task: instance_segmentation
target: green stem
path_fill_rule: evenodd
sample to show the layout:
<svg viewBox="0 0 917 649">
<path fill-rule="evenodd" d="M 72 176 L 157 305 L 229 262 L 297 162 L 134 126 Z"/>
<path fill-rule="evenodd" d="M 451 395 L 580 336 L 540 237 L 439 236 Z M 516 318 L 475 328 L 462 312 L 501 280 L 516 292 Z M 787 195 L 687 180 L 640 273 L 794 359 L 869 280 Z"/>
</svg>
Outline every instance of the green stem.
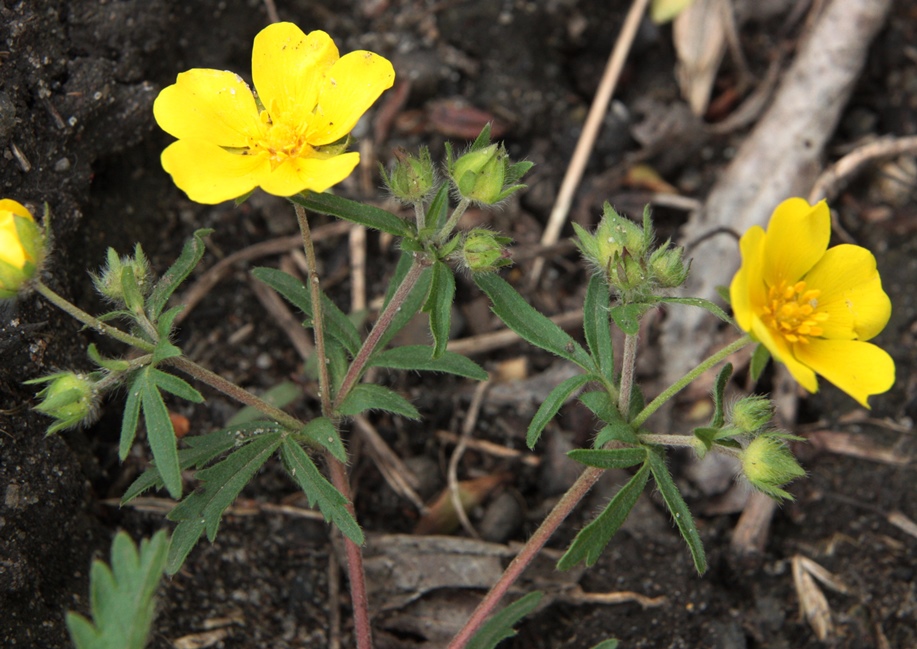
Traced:
<svg viewBox="0 0 917 649">
<path fill-rule="evenodd" d="M 107 324 L 77 307 L 41 282 L 36 282 L 34 286 L 37 291 L 50 302 L 76 319 L 91 329 L 148 353 L 154 351 L 154 344 L 131 335 L 117 328 Z"/>
<path fill-rule="evenodd" d="M 373 352 L 423 273 L 431 264 L 430 260 L 422 254 L 414 252 L 413 262 L 399 286 L 379 317 L 350 366 L 343 380 L 334 402 L 335 410 L 339 408 L 361 376 Z"/>
<path fill-rule="evenodd" d="M 753 342 L 752 338 L 747 334 L 710 356 L 660 394 L 643 409 L 631 422 L 632 426 L 636 429 L 641 425 L 667 401 L 685 387 L 706 371 L 722 361 L 727 357 Z"/>
<path fill-rule="evenodd" d="M 470 199 L 462 198 L 455 208 L 444 226 L 436 235 L 432 241 L 436 244 L 442 244 L 449 236 L 455 228 L 458 222 L 471 203 Z"/>
<path fill-rule="evenodd" d="M 630 403 L 633 387 L 635 375 L 637 345 L 638 341 L 638 334 L 626 334 L 624 344 L 624 352 L 622 362 L 622 369 L 620 385 L 620 390 L 618 396 L 618 407 L 619 411 L 626 421 L 630 411 Z"/>
</svg>

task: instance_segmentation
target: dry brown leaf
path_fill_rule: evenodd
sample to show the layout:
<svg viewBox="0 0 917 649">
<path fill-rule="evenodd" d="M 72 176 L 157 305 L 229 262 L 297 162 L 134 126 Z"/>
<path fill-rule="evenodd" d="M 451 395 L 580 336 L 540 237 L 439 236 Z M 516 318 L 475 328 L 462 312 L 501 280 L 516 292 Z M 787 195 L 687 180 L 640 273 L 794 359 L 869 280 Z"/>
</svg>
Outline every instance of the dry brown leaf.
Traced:
<svg viewBox="0 0 917 649">
<path fill-rule="evenodd" d="M 700 116 L 706 112 L 715 78 L 727 46 L 726 33 L 726 12 L 733 11 L 726 0 L 695 0 L 689 7 L 680 13 L 673 23 L 673 39 L 678 58 L 676 69 L 676 76 L 683 96 L 688 102 L 694 114 Z"/>
</svg>

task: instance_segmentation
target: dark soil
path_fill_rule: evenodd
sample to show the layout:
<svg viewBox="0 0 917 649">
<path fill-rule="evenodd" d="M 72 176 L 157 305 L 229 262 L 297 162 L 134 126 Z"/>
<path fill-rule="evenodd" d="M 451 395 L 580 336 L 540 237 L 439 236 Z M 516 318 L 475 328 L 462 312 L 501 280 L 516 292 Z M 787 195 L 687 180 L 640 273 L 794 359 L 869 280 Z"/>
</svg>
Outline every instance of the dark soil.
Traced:
<svg viewBox="0 0 917 649">
<path fill-rule="evenodd" d="M 777 511 L 764 554 L 738 557 L 729 550 L 738 509 L 721 504 L 738 493 L 725 487 L 712 497 L 686 456 L 673 461 L 709 553 L 710 571 L 701 577 L 659 502 L 648 495 L 599 561 L 583 575 L 532 577 L 532 588 L 548 583 L 549 604 L 505 646 L 588 648 L 608 637 L 620 637 L 623 647 L 801 648 L 806 647 L 917 647 L 916 537 L 893 521 L 917 518 L 914 474 L 917 346 L 917 209 L 913 181 L 891 182 L 877 170 L 853 183 L 833 202 L 845 231 L 875 252 L 895 313 L 878 341 L 897 360 L 897 386 L 873 400 L 869 418 L 856 417 L 856 403 L 830 387 L 802 399 L 796 430 L 843 432 L 860 445 L 859 457 L 814 442 L 797 449 L 810 475 L 790 488 L 797 500 Z M 295 220 L 285 201 L 257 193 L 241 208 L 190 203 L 159 166 L 159 153 L 170 140 L 153 123 L 151 105 L 158 91 L 191 66 L 249 71 L 252 37 L 269 22 L 260 0 L 181 2 L 174 0 L 4 0 L 0 5 L 0 194 L 51 212 L 54 249 L 44 275 L 49 285 L 91 312 L 101 308 L 88 279 L 110 245 L 123 254 L 139 241 L 160 271 L 168 266 L 194 228 L 213 227 L 204 267 L 251 244 L 295 232 Z M 376 142 L 367 157 L 369 181 L 348 180 L 340 192 L 362 200 L 382 201 L 371 158 L 388 163 L 393 147 L 429 144 L 436 160 L 447 138 L 461 144 L 493 119 L 513 156 L 536 161 L 529 191 L 497 213 L 470 216 L 514 236 L 520 257 L 538 241 L 628 2 L 591 0 L 514 2 L 278 1 L 281 19 L 331 33 L 342 50 L 371 49 L 392 59 L 407 99 L 398 107 L 389 92 L 375 112 Z M 111 538 L 120 527 L 139 539 L 164 525 L 162 514 L 143 508 L 119 508 L 116 501 L 149 459 L 140 442 L 123 466 L 116 461 L 121 402 L 114 397 L 91 428 L 44 437 L 47 420 L 32 412 L 35 390 L 21 382 L 64 368 L 89 369 L 85 348 L 92 341 L 118 353 L 34 295 L 1 307 L 0 336 L 0 645 L 7 647 L 69 647 L 63 620 L 66 610 L 87 611 L 89 562 L 107 556 Z M 212 633 L 193 647 L 328 647 L 339 609 L 341 646 L 352 647 L 346 589 L 325 524 L 264 506 L 272 504 L 306 505 L 279 466 L 269 465 L 244 492 L 242 506 L 226 518 L 214 544 L 200 543 L 180 572 L 163 586 L 151 647 L 164 648 L 191 634 Z M 239 266 L 200 303 L 183 325 L 179 340 L 189 357 L 256 391 L 293 378 L 315 393 L 296 354 L 253 295 L 246 267 Z M 634 127 L 678 104 L 670 28 L 644 23 L 571 216 L 593 225 L 605 200 L 634 216 L 648 198 L 614 169 L 639 148 Z M 827 156 L 829 162 L 868 136 L 917 134 L 917 2 L 899 1 L 877 40 Z M 542 468 L 469 450 L 460 467 L 461 479 L 504 473 L 510 476 L 471 518 L 511 522 L 492 534 L 500 542 L 523 541 L 571 479 L 561 453 L 593 434 L 593 423 L 578 408 L 569 406 L 538 452 Z M 372 420 L 387 443 L 421 475 L 429 497 L 441 487 L 451 445 L 433 433 L 460 430 L 474 387 L 445 377 L 382 377 L 410 396 L 427 419 L 419 425 L 381 416 Z M 375 585 L 377 643 L 381 647 L 441 646 L 434 628 L 482 594 L 457 588 L 430 590 L 409 605 L 393 606 L 393 593 Z M 644 158 L 683 194 L 702 199 L 746 131 L 724 136 L 690 132 Z M 415 507 L 392 491 L 355 433 L 350 443 L 359 520 L 377 546 L 397 541 L 380 535 L 411 532 L 419 519 Z M 847 586 L 846 594 L 824 588 L 835 627 L 824 644 L 801 616 L 790 563 L 797 554 L 816 561 Z M 565 247 L 549 258 L 544 282 L 525 296 L 551 316 L 581 305 L 585 274 L 574 250 Z M 781 16 L 745 23 L 740 35 L 752 74 L 762 79 L 774 51 L 792 44 L 805 26 Z M 532 404 L 496 397 L 486 400 L 475 436 L 520 451 Z M 333 238 L 319 247 L 331 296 L 346 308 L 350 292 L 346 238 Z M 458 280 L 457 338 L 497 327 L 471 282 Z M 210 393 L 203 406 L 173 405 L 199 433 L 219 427 L 236 406 Z M 564 595 L 577 580 L 585 593 L 629 591 L 666 600 L 660 605 L 576 603 Z M 370 234 L 369 299 L 382 295 L 397 254 Z M 552 368 L 552 358 L 517 345 L 475 358 L 491 370 L 507 359 L 527 357 L 529 377 Z M 560 550 L 622 480 L 610 474 L 551 546 Z M 662 236 L 675 236 L 685 214 L 661 207 L 656 213 Z M 734 86 L 735 71 L 726 62 L 714 92 L 721 98 Z M 530 263 L 523 261 L 506 275 L 520 286 Z M 314 415 L 316 403 L 307 398 L 295 406 L 297 416 Z M 641 367 L 651 386 L 659 366 Z M 357 139 L 371 140 L 372 128 L 361 128 Z M 380 131 L 382 113 L 395 119 Z"/>
</svg>

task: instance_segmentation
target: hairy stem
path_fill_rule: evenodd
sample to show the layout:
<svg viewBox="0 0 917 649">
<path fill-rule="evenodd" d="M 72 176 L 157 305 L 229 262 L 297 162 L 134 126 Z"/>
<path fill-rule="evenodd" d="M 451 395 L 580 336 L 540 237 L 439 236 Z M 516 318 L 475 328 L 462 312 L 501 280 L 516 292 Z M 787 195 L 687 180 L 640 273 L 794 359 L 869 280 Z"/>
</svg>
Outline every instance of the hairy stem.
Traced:
<svg viewBox="0 0 917 649">
<path fill-rule="evenodd" d="M 636 363 L 636 357 L 638 338 L 638 334 L 626 334 L 624 344 L 624 351 L 622 361 L 622 366 L 620 386 L 620 390 L 618 396 L 618 410 L 626 421 L 628 419 L 630 410 L 630 402 L 633 389 Z"/>
<path fill-rule="evenodd" d="M 455 228 L 460 219 L 471 203 L 470 199 L 462 198 L 455 208 L 444 226 L 436 235 L 433 241 L 437 244 L 442 244 L 449 236 Z"/>
<path fill-rule="evenodd" d="M 710 356 L 661 393 L 642 410 L 631 422 L 633 427 L 637 428 L 641 425 L 668 400 L 706 371 L 740 349 L 753 342 L 750 336 L 746 334 L 734 342 Z"/>
<path fill-rule="evenodd" d="M 373 352 L 407 298 L 410 294 L 423 272 L 431 263 L 427 257 L 420 253 L 414 253 L 413 262 L 398 288 L 382 312 L 351 364 L 343 380 L 334 402 L 335 409 L 339 408 L 361 376 Z"/>
<path fill-rule="evenodd" d="M 550 512 L 477 607 L 465 625 L 448 646 L 448 649 L 463 649 L 489 616 L 493 613 L 501 599 L 526 568 L 538 554 L 548 540 L 601 476 L 605 470 L 591 467 L 586 469 Z"/>
</svg>

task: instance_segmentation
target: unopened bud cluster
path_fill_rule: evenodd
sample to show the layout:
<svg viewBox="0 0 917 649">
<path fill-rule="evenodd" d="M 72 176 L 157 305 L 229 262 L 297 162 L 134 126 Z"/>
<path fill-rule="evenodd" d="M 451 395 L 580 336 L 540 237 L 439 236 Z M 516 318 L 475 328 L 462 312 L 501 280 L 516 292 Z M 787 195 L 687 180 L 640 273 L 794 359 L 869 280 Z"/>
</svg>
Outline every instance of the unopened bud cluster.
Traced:
<svg viewBox="0 0 917 649">
<path fill-rule="evenodd" d="M 27 384 L 48 383 L 36 396 L 42 400 L 35 410 L 55 419 L 55 423 L 48 428 L 48 434 L 90 423 L 94 420 L 98 412 L 99 392 L 96 388 L 96 381 L 90 376 L 68 371 L 54 374 L 27 382 Z"/>
<path fill-rule="evenodd" d="M 654 235 L 648 207 L 645 211 L 642 226 L 619 214 L 606 202 L 603 212 L 603 217 L 593 235 L 575 223 L 574 228 L 577 235 L 575 242 L 586 260 L 606 279 L 610 288 L 631 301 L 640 301 L 651 295 L 654 290 L 679 287 L 687 277 L 689 264 L 684 263 L 682 248 L 671 246 L 670 241 L 653 248 Z"/>
<path fill-rule="evenodd" d="M 100 274 L 93 276 L 93 282 L 98 292 L 117 305 L 132 308 L 142 307 L 143 298 L 148 296 L 153 286 L 153 276 L 149 262 L 138 243 L 132 256 L 119 257 L 114 249 L 108 248 L 106 266 L 102 268 Z"/>
</svg>

